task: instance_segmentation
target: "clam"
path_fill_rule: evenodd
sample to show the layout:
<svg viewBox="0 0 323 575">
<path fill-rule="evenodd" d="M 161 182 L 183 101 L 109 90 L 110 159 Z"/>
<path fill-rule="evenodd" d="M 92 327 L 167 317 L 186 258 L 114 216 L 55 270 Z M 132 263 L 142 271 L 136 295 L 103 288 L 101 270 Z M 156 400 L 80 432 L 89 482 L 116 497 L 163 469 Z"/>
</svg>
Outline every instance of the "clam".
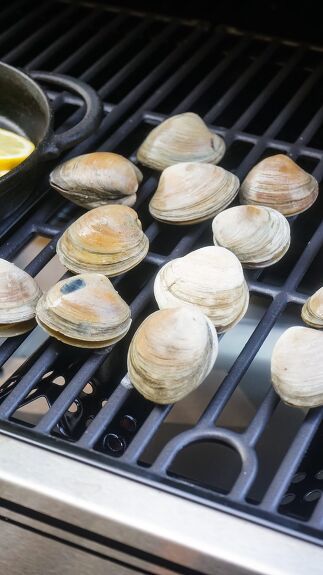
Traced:
<svg viewBox="0 0 323 575">
<path fill-rule="evenodd" d="M 35 280 L 27 273 L 19 268 L 15 265 L 3 259 L 0 259 L 0 336 L 4 337 L 20 335 L 29 331 L 36 325 L 35 318 L 35 311 L 37 302 L 41 295 L 41 291 Z"/>
<path fill-rule="evenodd" d="M 183 306 L 170 309 L 160 310 L 147 317 L 137 330 L 131 342 L 128 353 L 128 368 L 129 378 L 134 387 L 147 399 L 153 402 L 161 404 L 175 403 L 187 395 L 201 384 L 212 368 L 218 353 L 218 344 L 216 331 L 211 322 L 195 307 L 188 308 Z"/>
<path fill-rule="evenodd" d="M 302 309 L 302 317 L 303 321 L 312 327 L 317 328 L 323 328 L 323 286 L 311 296 L 305 303 Z"/>
<path fill-rule="evenodd" d="M 272 354 L 271 363 L 271 376 L 273 385 L 276 391 L 283 401 L 291 405 L 302 407 L 314 407 L 323 405 L 323 333 L 310 328 L 297 326 L 287 329 L 277 341 Z"/>
<path fill-rule="evenodd" d="M 212 321 L 218 332 L 224 332 L 240 321 L 247 311 L 249 300 L 249 293 L 240 262 L 234 254 L 225 248 L 213 246 L 208 246 L 194 251 L 181 258 L 175 259 L 165 264 L 157 274 L 154 285 L 154 293 L 159 308 L 169 308 L 184 304 L 190 306 L 197 305 L 204 314 Z"/>
<path fill-rule="evenodd" d="M 278 154 L 273 156 L 266 158 L 253 167 L 246 177 L 241 186 L 240 191 L 240 201 L 244 204 L 251 204 L 262 205 L 274 208 L 286 216 L 292 216 L 305 211 L 314 203 L 318 195 L 318 184 L 315 178 L 301 168 L 290 158 L 283 154 Z"/>
<path fill-rule="evenodd" d="M 73 346 L 84 348 L 101 348 L 115 343 L 124 337 L 130 327 L 131 321 L 130 308 L 117 292 L 107 277 L 101 274 L 88 273 L 61 280 L 48 290 L 39 300 L 36 310 L 36 319 L 39 325 L 50 335 L 63 342 Z"/>
<path fill-rule="evenodd" d="M 146 256 L 149 246 L 149 240 L 142 230 L 141 223 L 134 209 L 120 205 L 109 205 L 99 207 L 89 211 L 72 223 L 59 240 L 57 246 L 57 253 L 62 264 L 74 273 L 80 273 L 90 271 L 102 273 L 108 276 L 118 275 L 134 267 Z"/>
<path fill-rule="evenodd" d="M 233 207 L 224 211 L 216 216 L 213 221 L 212 226 L 215 244 L 226 248 L 232 251 L 238 258 L 243 266 L 247 268 L 256 268 L 269 266 L 279 261 L 288 250 L 290 243 L 290 227 L 286 218 L 279 212 L 273 209 L 261 206 L 246 205 Z"/>
<path fill-rule="evenodd" d="M 214 133 L 210 131 L 204 122 L 197 114 L 188 112 L 173 116 L 164 121 L 150 132 L 139 148 L 137 154 L 137 158 L 140 163 L 149 167 L 160 171 L 171 165 L 181 162 L 203 162 L 215 164 L 219 163 L 225 152 L 225 144 L 223 139 Z"/>
<path fill-rule="evenodd" d="M 231 203 L 238 192 L 239 186 L 239 181 L 237 177 L 219 166 L 198 162 L 187 162 L 174 165 L 165 169 L 161 175 L 157 189 L 150 202 L 149 209 L 151 214 L 158 220 L 174 224 L 194 224 L 212 217 Z"/>
<path fill-rule="evenodd" d="M 56 167 L 50 174 L 50 185 L 62 195 L 76 204 L 88 209 L 94 208 L 103 205 L 116 203 L 131 206 L 135 203 L 138 186 L 141 182 L 143 177 L 141 172 L 132 162 L 120 155 L 108 152 L 95 152 L 73 158 Z"/>
</svg>

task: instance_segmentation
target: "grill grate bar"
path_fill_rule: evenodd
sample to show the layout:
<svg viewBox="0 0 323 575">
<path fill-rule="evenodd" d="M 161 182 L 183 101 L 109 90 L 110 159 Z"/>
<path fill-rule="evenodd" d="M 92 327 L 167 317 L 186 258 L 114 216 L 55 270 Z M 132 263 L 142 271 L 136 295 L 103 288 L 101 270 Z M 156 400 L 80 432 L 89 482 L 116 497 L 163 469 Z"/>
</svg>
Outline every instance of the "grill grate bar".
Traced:
<svg viewBox="0 0 323 575">
<path fill-rule="evenodd" d="M 77 442 L 80 447 L 87 448 L 92 448 L 99 439 L 102 434 L 102 430 L 106 429 L 125 401 L 130 395 L 131 391 L 120 385 L 119 385 L 110 396 L 107 402 L 100 411 L 95 419 L 90 424 L 79 441 Z"/>
<path fill-rule="evenodd" d="M 172 409 L 172 405 L 167 405 L 163 406 L 156 406 L 149 415 L 141 427 L 121 458 L 124 461 L 131 463 L 137 462 L 143 452 L 151 440 L 158 430 L 160 426 Z"/>
<path fill-rule="evenodd" d="M 139 52 L 109 80 L 99 89 L 99 93 L 102 98 L 107 98 L 113 90 L 117 87 L 147 59 L 146 47 L 145 47 Z M 151 55 L 161 46 L 174 34 L 178 31 L 178 27 L 174 24 L 170 24 L 162 30 L 149 44 L 149 51 Z M 148 22 L 145 23 L 148 27 Z"/>
<path fill-rule="evenodd" d="M 9 260 L 13 259 L 30 239 L 37 229 L 36 226 L 51 217 L 63 204 L 63 200 L 60 200 L 52 195 L 36 212 L 33 219 L 33 225 L 32 227 L 28 221 L 20 227 L 20 229 L 13 233 L 10 239 L 10 242 L 5 242 L 0 248 L 0 257 Z M 41 253 L 37 256 L 41 258 Z"/>
<path fill-rule="evenodd" d="M 245 174 L 249 171 L 249 166 L 255 163 L 261 154 L 266 148 L 266 138 L 269 136 L 274 137 L 294 113 L 315 84 L 323 74 L 323 66 L 321 63 L 307 79 L 302 86 L 285 106 L 265 132 L 263 137 L 259 139 L 256 147 L 251 150 L 242 163 L 239 168 L 240 173 Z M 295 157 L 298 154 L 294 154 Z"/>
<path fill-rule="evenodd" d="M 247 49 L 251 42 L 251 37 L 247 36 L 242 38 L 238 44 L 232 48 L 220 63 L 208 74 L 199 83 L 181 103 L 173 110 L 173 114 L 177 114 L 185 111 L 191 108 L 195 101 L 200 98 L 215 80 L 220 77 L 223 72 Z"/>
<path fill-rule="evenodd" d="M 274 94 L 282 84 L 290 75 L 295 69 L 300 62 L 305 52 L 305 47 L 299 47 L 285 65 L 260 93 L 235 123 L 232 128 L 232 133 L 236 130 L 242 130 L 253 120 L 264 105 Z M 206 122 L 212 122 L 212 118 L 207 116 L 206 117 Z"/>
<path fill-rule="evenodd" d="M 74 10 L 52 2 L 40 11 L 33 11 L 6 30 L 5 42 L 16 34 L 16 47 L 3 56 L 15 62 L 22 56 L 29 61 L 26 68 L 30 69 L 52 63 L 55 71 L 68 72 L 77 66 L 81 79 L 99 83 L 103 71 L 107 69 L 107 80 L 101 86 L 106 116 L 94 136 L 64 156 L 69 157 L 95 149 L 122 151 L 125 147 L 128 156 L 135 160 L 134 152 L 146 124 L 157 124 L 169 115 L 157 112 L 166 109 L 174 91 L 173 114 L 207 101 L 212 85 L 232 75 L 233 81 L 218 100 L 210 101 L 205 118 L 211 128 L 225 137 L 229 149 L 223 165 L 232 158 L 235 163 L 231 169 L 241 177 L 264 152 L 271 148 L 283 151 L 294 157 L 302 156 L 317 163 L 313 173 L 320 181 L 323 176 L 322 150 L 312 146 L 312 140 L 323 122 L 323 107 L 315 110 L 305 126 L 301 124 L 297 140 L 279 139 L 281 130 L 322 80 L 323 65 L 316 66 L 318 55 L 314 57 L 314 65 L 308 64 L 312 51 L 306 46 L 288 46 L 288 59 L 283 63 L 276 58 L 285 42 L 256 39 L 252 33 L 236 38 L 221 26 L 209 32 L 201 28 L 184 29 L 181 23 L 159 23 L 158 34 L 149 35 L 144 50 L 136 40 L 149 31 L 154 19 L 142 18 L 131 30 L 129 16 L 107 12 L 108 22 L 64 60 L 61 48 L 100 19 L 100 10 L 87 6 L 88 18 L 78 15 L 71 27 L 37 52 L 47 33 L 55 29 L 65 13 Z M 323 223 L 319 224 L 317 214 L 312 211 L 316 223 L 310 238 L 284 284 L 280 279 L 278 285 L 261 281 L 262 270 L 248 274 L 250 291 L 270 299 L 266 311 L 194 428 L 170 440 L 148 471 L 138 462 L 173 407 L 146 405 L 135 434 L 129 441 L 122 456 L 120 469 L 128 469 L 146 481 L 170 486 L 190 497 L 202 497 L 215 505 L 217 496 L 214 490 L 169 473 L 169 465 L 183 448 L 197 441 L 219 441 L 232 446 L 240 455 L 243 467 L 230 493 L 221 497 L 222 506 L 226 501 L 231 509 L 243 509 L 252 516 L 266 513 L 273 523 L 297 529 L 298 535 L 306 536 L 306 528 L 321 528 L 320 504 L 304 530 L 297 519 L 284 515 L 283 520 L 277 509 L 293 475 L 297 469 L 321 422 L 320 410 L 310 411 L 280 464 L 263 500 L 257 506 L 245 501 L 257 472 L 255 445 L 264 433 L 279 401 L 273 390 L 269 389 L 244 433 L 239 434 L 214 425 L 281 314 L 291 302 L 302 305 L 307 297 L 298 287 L 323 245 Z M 137 392 L 126 389 L 119 383 L 124 373 L 115 374 L 115 366 L 120 364 L 120 352 L 125 355 L 123 344 L 92 353 L 88 351 L 70 355 L 74 371 L 46 413 L 27 434 L 40 443 L 50 445 L 53 439 L 49 437 L 74 401 L 83 402 L 82 390 L 99 368 L 108 386 L 99 393 L 110 392 L 107 403 L 93 414 L 93 419 L 85 430 L 67 444 L 66 439 L 55 439 L 62 449 L 94 462 L 118 469 L 118 461 L 111 457 L 103 441 L 104 434 L 118 413 L 139 401 Z M 53 258 L 57 240 L 66 227 L 82 210 L 75 208 L 66 209 L 66 201 L 50 193 L 44 188 L 38 203 L 11 232 L 7 231 L 0 248 L 0 256 L 12 260 L 38 233 L 50 239 L 46 247 L 27 265 L 26 270 L 34 276 Z M 135 207 L 142 210 L 144 227 L 152 244 L 145 261 L 153 272 L 171 258 L 182 256 L 199 242 L 205 245 L 209 222 L 189 229 L 184 228 L 181 240 L 173 228 L 167 238 L 165 226 L 151 220 L 146 203 L 156 186 L 158 175 L 148 171 Z M 25 426 L 8 420 L 33 388 L 39 385 L 42 375 L 67 360 L 69 348 L 48 338 L 17 374 L 17 380 L 0 406 L 0 418 L 5 428 L 16 434 Z M 240 94 L 267 64 L 282 66 L 264 88 L 228 128 L 216 125 L 215 121 L 226 108 L 226 118 Z M 254 134 L 249 126 L 273 96 L 277 98 L 295 71 L 302 69 L 307 75 L 288 103 L 282 100 L 280 112 L 263 134 Z M 137 321 L 153 302 L 153 279 L 147 279 L 143 289 L 134 289 L 130 298 L 133 318 Z M 82 116 L 82 101 L 69 94 L 50 91 L 54 106 L 63 116 L 65 104 L 78 108 L 64 121 L 69 127 Z M 229 47 L 219 64 L 203 75 L 199 68 L 223 42 Z M 0 365 L 4 364 L 28 336 L 24 335 L 2 343 L 0 351 Z M 26 32 L 32 21 L 31 14 L 44 18 L 56 5 L 61 9 L 26 40 Z M 128 26 L 130 32 L 120 33 L 113 47 L 105 51 L 105 36 Z M 183 82 L 192 86 L 178 103 L 177 92 Z M 113 65 L 120 56 L 122 63 L 116 73 L 109 78 L 109 63 Z M 146 57 L 153 51 L 160 59 L 152 70 Z M 119 87 L 127 95 L 115 103 L 112 92 Z M 125 287 L 125 275 L 112 280 L 121 292 Z M 178 32 L 183 33 L 175 50 L 167 49 Z M 134 70 L 138 70 L 140 81 L 132 88 Z M 165 237 L 170 241 L 170 251 L 161 249 Z M 253 42 L 258 43 L 259 50 L 249 57 Z M 242 152 L 234 152 L 236 142 L 241 145 Z M 232 73 L 242 62 L 238 76 Z M 132 52 L 126 63 L 123 55 Z M 114 386 L 108 387 L 110 375 Z M 129 82 L 130 90 L 124 90 Z"/>
<path fill-rule="evenodd" d="M 202 415 L 197 425 L 202 427 L 206 427 L 216 421 L 225 405 L 231 396 L 237 385 L 240 380 L 246 372 L 256 354 L 265 340 L 275 323 L 277 318 L 286 305 L 287 298 L 285 293 L 280 293 L 271 303 L 262 319 L 255 329 L 247 343 L 230 370 L 228 374 L 223 381 L 221 386 Z"/>
<path fill-rule="evenodd" d="M 260 55 L 256 58 L 251 66 L 245 70 L 226 92 L 208 112 L 205 118 L 205 120 L 209 122 L 211 117 L 213 123 L 214 121 L 232 101 L 248 83 L 274 55 L 279 46 L 279 42 L 273 42 L 267 46 Z"/>
<path fill-rule="evenodd" d="M 89 54 L 90 51 L 98 46 L 102 42 L 112 33 L 122 25 L 126 19 L 124 15 L 121 14 L 117 16 L 100 30 L 91 38 L 90 38 L 77 50 L 57 66 L 55 68 L 56 73 L 66 73 L 70 71 L 75 65 L 79 63 L 82 58 Z"/>
<path fill-rule="evenodd" d="M 73 39 L 78 35 L 82 33 L 88 26 L 98 21 L 100 17 L 101 13 L 99 12 L 93 12 L 90 16 L 88 15 L 84 16 L 76 25 L 69 29 L 54 42 L 49 45 L 43 52 L 31 60 L 25 67 L 26 70 L 35 69 L 39 69 L 45 63 L 47 59 L 54 55 L 58 49 L 60 49 Z M 66 14 L 64 13 L 62 19 L 60 16 L 59 21 L 66 19 Z M 50 24 L 53 25 L 53 19 Z"/>
<path fill-rule="evenodd" d="M 258 410 L 256 414 L 249 425 L 244 435 L 246 441 L 250 446 L 254 446 L 262 434 L 272 414 L 277 406 L 279 402 L 279 398 L 275 392 L 271 387 Z"/>
<path fill-rule="evenodd" d="M 128 34 L 126 38 L 121 38 L 113 48 L 112 48 L 100 58 L 89 68 L 81 76 L 82 81 L 89 81 L 99 72 L 107 66 L 110 62 L 114 61 L 116 57 L 120 54 L 147 29 L 149 22 L 143 21 L 134 28 L 132 32 Z M 124 21 L 122 20 L 119 25 Z"/>
<path fill-rule="evenodd" d="M 75 8 L 71 7 L 67 7 L 63 12 L 59 14 L 54 18 L 50 19 L 47 25 L 35 31 L 34 33 L 27 37 L 25 41 L 21 43 L 7 54 L 3 59 L 6 63 L 12 63 L 29 49 L 33 45 L 38 41 L 46 36 L 46 35 L 50 30 L 54 29 L 67 18 L 76 13 L 75 12 Z"/>
<path fill-rule="evenodd" d="M 290 447 L 273 480 L 270 485 L 262 502 L 262 509 L 270 511 L 276 511 L 282 497 L 286 491 L 291 480 L 301 462 L 304 455 L 322 420 L 322 409 L 312 409 L 308 414 Z"/>
<path fill-rule="evenodd" d="M 28 24 L 34 20 L 36 16 L 39 16 L 47 12 L 49 12 L 50 8 L 53 4 L 53 0 L 51 0 L 42 6 L 38 6 L 29 12 L 27 16 L 23 19 L 9 27 L 6 31 L 1 34 L 0 41 L 0 47 L 9 39 L 12 37 L 17 37 L 20 31 L 24 29 Z"/>
<path fill-rule="evenodd" d="M 8 397 L 3 402 L 0 406 L 0 418 L 9 418 L 19 406 L 25 397 L 35 386 L 42 377 L 48 370 L 48 367 L 51 366 L 54 361 L 59 355 L 59 350 L 57 344 L 50 344 L 47 348 L 34 363 L 28 372 L 24 375 Z"/>
<path fill-rule="evenodd" d="M 233 140 L 238 140 L 249 143 L 256 144 L 260 139 L 266 142 L 266 147 L 278 149 L 288 152 L 291 148 L 296 147 L 298 151 L 298 155 L 303 155 L 315 158 L 321 160 L 322 156 L 322 152 L 319 150 L 306 145 L 296 144 L 290 144 L 289 142 L 269 137 L 259 136 L 250 133 L 237 130 L 234 131 L 234 135 L 232 136 L 233 132 L 232 128 L 219 127 L 213 124 L 208 123 L 208 126 L 211 131 L 215 131 L 220 135 L 225 138 L 227 146 L 231 144 Z M 168 116 L 149 111 L 144 114 L 144 120 L 151 124 L 156 125 L 166 119 Z M 135 160 L 135 155 L 133 155 L 131 160 Z M 319 114 L 317 118 L 321 118 Z"/>
<path fill-rule="evenodd" d="M 163 84 L 162 88 L 158 89 L 146 101 L 128 120 L 126 125 L 118 129 L 101 145 L 101 149 L 111 149 L 115 147 L 139 125 L 142 119 L 145 108 L 155 106 L 167 96 L 175 86 L 189 74 L 203 59 L 210 49 L 219 43 L 223 35 L 223 30 L 218 30 L 207 44 L 201 46 L 191 58 L 181 65 L 179 69 L 168 78 Z M 173 54 L 164 60 L 155 71 L 148 76 L 146 80 L 153 76 L 160 77 L 183 57 L 201 35 L 201 31 L 194 31 Z M 129 100 L 131 100 L 136 89 L 129 94 Z M 125 103 L 125 108 L 127 108 L 126 97 L 118 108 Z M 115 110 L 110 114 L 108 120 L 113 114 Z"/>
</svg>

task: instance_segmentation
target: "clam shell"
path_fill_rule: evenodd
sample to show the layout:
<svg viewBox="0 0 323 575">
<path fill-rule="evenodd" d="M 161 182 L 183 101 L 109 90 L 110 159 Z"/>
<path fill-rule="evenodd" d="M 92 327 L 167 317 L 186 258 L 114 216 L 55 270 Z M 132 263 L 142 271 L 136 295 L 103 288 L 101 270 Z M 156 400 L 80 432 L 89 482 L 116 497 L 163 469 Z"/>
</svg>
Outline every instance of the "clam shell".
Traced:
<svg viewBox="0 0 323 575">
<path fill-rule="evenodd" d="M 251 204 L 262 205 L 276 209 L 286 216 L 290 216 L 298 214 L 308 209 L 315 201 L 318 195 L 318 184 L 315 178 L 306 172 L 295 163 L 292 159 L 282 154 L 278 154 L 273 156 L 266 158 L 253 167 L 243 182 L 240 189 L 240 201 L 244 204 Z"/>
<path fill-rule="evenodd" d="M 137 189 L 143 178 L 142 173 L 132 162 L 120 155 L 108 152 L 96 152 L 73 158 L 57 166 L 50 174 L 50 185 L 62 195 L 74 203 L 88 209 L 108 204 L 122 204 L 131 206 L 135 203 Z"/>
<path fill-rule="evenodd" d="M 188 162 L 175 164 L 165 169 L 161 175 L 157 189 L 149 205 L 150 213 L 158 220 L 174 224 L 194 224 L 210 218 L 217 214 L 231 203 L 238 192 L 239 186 L 239 181 L 237 177 L 219 166 L 197 162 Z"/>
<path fill-rule="evenodd" d="M 174 164 L 181 162 L 191 162 L 195 161 L 215 164 L 219 163 L 225 152 L 225 144 L 222 138 L 210 131 L 204 122 L 197 114 L 188 112 L 170 117 L 163 122 L 151 131 L 139 148 L 137 154 L 137 158 L 139 162 L 153 169 L 162 170 Z"/>
<path fill-rule="evenodd" d="M 188 308 L 183 306 L 171 309 L 157 311 L 144 320 L 137 330 L 131 342 L 128 353 L 128 371 L 130 380 L 136 389 L 147 399 L 156 403 L 163 404 L 175 403 L 184 397 L 199 386 L 213 367 L 218 351 L 218 343 L 215 329 L 210 321 L 195 307 Z"/>
<path fill-rule="evenodd" d="M 312 327 L 322 329 L 323 327 L 323 286 L 311 296 L 305 303 L 302 309 L 302 317 L 303 321 Z"/>
<path fill-rule="evenodd" d="M 108 276 L 118 275 L 136 266 L 147 254 L 149 247 L 149 240 L 142 230 L 141 223 L 135 211 L 127 206 L 115 205 L 98 207 L 86 213 L 69 226 L 57 243 L 57 254 L 62 264 L 74 273 L 80 273 L 90 271 L 102 273 Z"/>
<path fill-rule="evenodd" d="M 291 405 L 302 407 L 313 407 L 323 405 L 323 333 L 313 329 L 305 327 L 291 327 L 285 331 L 281 337 L 277 341 L 272 354 L 271 363 L 271 376 L 273 385 L 276 391 L 283 401 Z"/>
<path fill-rule="evenodd" d="M 261 206 L 237 206 L 226 210 L 216 216 L 213 221 L 212 226 L 215 244 L 226 248 L 232 251 L 238 258 L 244 267 L 249 268 L 257 268 L 269 266 L 279 261 L 287 251 L 290 245 L 290 227 L 286 218 L 279 212 L 273 209 Z"/>
<path fill-rule="evenodd" d="M 233 253 L 222 247 L 209 246 L 194 251 L 183 257 L 170 261 L 161 268 L 156 277 L 154 285 L 154 292 L 157 303 L 160 309 L 174 307 L 181 305 L 197 305 L 202 312 L 211 320 L 219 333 L 226 331 L 240 321 L 247 311 L 249 300 L 249 293 L 240 262 Z"/>
<path fill-rule="evenodd" d="M 59 281 L 42 296 L 37 305 L 36 312 L 36 318 L 39 325 L 50 335 L 63 342 L 77 347 L 88 348 L 101 348 L 115 343 L 124 337 L 130 327 L 131 321 L 130 308 L 115 290 L 108 278 L 101 274 L 83 274 Z"/>
<path fill-rule="evenodd" d="M 0 259 L 0 336 L 6 337 L 13 336 L 28 332 L 36 325 L 35 320 L 35 310 L 37 302 L 41 295 L 41 291 L 35 280 L 27 273 L 19 268 L 15 265 L 3 259 Z"/>
</svg>

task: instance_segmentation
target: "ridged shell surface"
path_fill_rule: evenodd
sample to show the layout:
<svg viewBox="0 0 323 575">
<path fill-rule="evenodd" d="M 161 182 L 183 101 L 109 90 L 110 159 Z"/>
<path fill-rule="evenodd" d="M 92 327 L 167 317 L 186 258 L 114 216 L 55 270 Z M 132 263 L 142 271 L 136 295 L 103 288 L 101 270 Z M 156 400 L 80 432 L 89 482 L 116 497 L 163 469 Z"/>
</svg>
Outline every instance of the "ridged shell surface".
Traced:
<svg viewBox="0 0 323 575">
<path fill-rule="evenodd" d="M 168 118 L 150 132 L 139 148 L 137 154 L 137 158 L 139 162 L 153 169 L 162 170 L 174 164 L 181 162 L 205 162 L 215 164 L 219 163 L 225 152 L 225 144 L 223 139 L 216 134 L 210 131 L 202 119 L 195 113 L 187 112 Z"/>
<path fill-rule="evenodd" d="M 188 162 L 174 165 L 165 169 L 161 175 L 157 189 L 149 204 L 149 209 L 152 215 L 158 220 L 176 225 L 189 224 L 194 224 L 213 217 L 230 204 L 238 193 L 239 181 L 237 177 L 221 167 L 210 164 L 197 162 Z"/>
<path fill-rule="evenodd" d="M 152 314 L 139 326 L 131 342 L 128 353 L 128 371 L 130 380 L 136 389 L 147 399 L 156 403 L 164 404 L 173 403 L 180 400 L 200 385 L 212 368 L 218 352 L 218 344 L 216 332 L 211 322 L 195 307 L 178 307 L 171 309 L 161 310 Z"/>
</svg>

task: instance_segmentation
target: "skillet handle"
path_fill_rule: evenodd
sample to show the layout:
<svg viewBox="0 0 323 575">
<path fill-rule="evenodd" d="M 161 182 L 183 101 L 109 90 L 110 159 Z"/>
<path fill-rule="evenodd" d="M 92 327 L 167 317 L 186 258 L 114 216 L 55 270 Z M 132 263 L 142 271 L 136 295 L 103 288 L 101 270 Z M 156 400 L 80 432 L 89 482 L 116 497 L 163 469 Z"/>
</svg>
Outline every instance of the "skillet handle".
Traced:
<svg viewBox="0 0 323 575">
<path fill-rule="evenodd" d="M 59 74 L 40 71 L 31 71 L 30 74 L 34 79 L 58 86 L 69 91 L 74 92 L 81 97 L 84 101 L 86 109 L 83 117 L 76 125 L 62 133 L 53 135 L 46 151 L 46 155 L 56 156 L 61 152 L 79 143 L 92 134 L 94 130 L 98 127 L 102 117 L 103 106 L 101 101 L 95 90 L 85 83 L 79 80 L 66 75 Z"/>
</svg>

